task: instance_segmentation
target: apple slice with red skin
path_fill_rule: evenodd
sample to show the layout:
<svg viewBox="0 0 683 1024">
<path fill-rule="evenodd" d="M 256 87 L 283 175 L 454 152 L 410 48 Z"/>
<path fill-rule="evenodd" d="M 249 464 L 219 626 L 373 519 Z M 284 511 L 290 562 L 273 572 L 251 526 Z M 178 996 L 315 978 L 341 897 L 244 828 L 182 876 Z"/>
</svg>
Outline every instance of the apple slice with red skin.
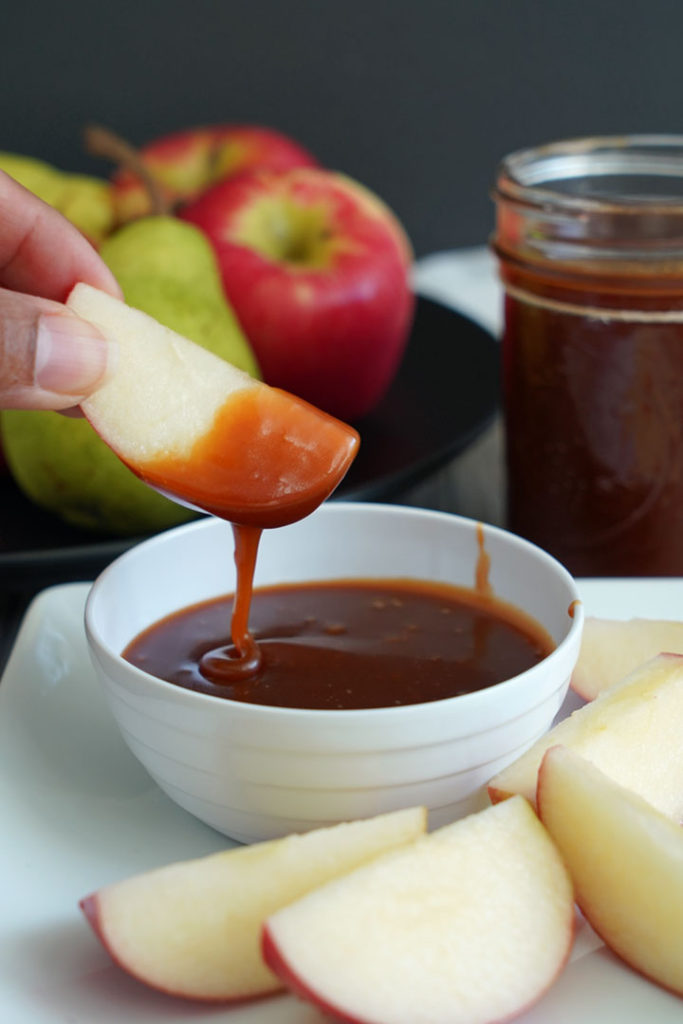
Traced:
<svg viewBox="0 0 683 1024">
<path fill-rule="evenodd" d="M 595 931 L 615 953 L 636 970 L 677 994 L 683 996 L 683 830 L 634 793 L 614 782 L 575 752 L 560 746 L 546 751 L 539 773 L 537 801 L 540 817 L 558 847 L 572 877 L 578 905 Z"/>
<path fill-rule="evenodd" d="M 195 127 L 160 137 L 149 142 L 138 150 L 139 157 L 159 186 L 169 206 L 194 199 L 216 182 L 258 167 L 281 170 L 299 166 L 318 166 L 318 161 L 310 152 L 290 137 L 274 129 L 258 125 L 227 124 Z M 117 219 L 119 224 L 151 213 L 149 191 L 132 169 L 119 170 L 113 177 L 112 190 Z"/>
<path fill-rule="evenodd" d="M 600 692 L 611 687 L 644 663 L 662 652 L 683 654 L 683 622 L 651 619 L 612 620 L 594 617 L 589 617 L 585 620 L 580 653 L 571 681 L 572 689 L 586 700 L 593 700 Z"/>
<path fill-rule="evenodd" d="M 562 970 L 573 943 L 574 907 L 572 883 L 556 848 L 527 801 L 519 797 L 470 816 L 388 854 L 312 892 L 269 917 L 264 928 L 263 948 L 265 961 L 293 992 L 338 1020 L 360 1024 L 477 1024 L 510 1019 L 538 1000 Z"/>
<path fill-rule="evenodd" d="M 674 654 L 659 655 L 556 725 L 519 758 L 491 779 L 488 786 L 489 797 L 496 802 L 519 792 L 531 801 L 535 800 L 538 771 L 545 751 L 558 744 L 571 748 L 594 764 L 615 781 L 635 791 L 676 822 L 683 821 L 683 663 L 683 656 Z"/>
<path fill-rule="evenodd" d="M 243 847 L 235 848 L 200 859 L 177 863 L 108 885 L 81 901 L 82 910 L 108 952 L 122 968 L 149 986 L 177 996 L 206 1001 L 244 1000 L 279 990 L 282 982 L 265 966 L 260 953 L 261 926 L 268 915 L 312 889 L 396 847 L 413 841 L 426 830 L 426 809 L 417 807 Z"/>
<path fill-rule="evenodd" d="M 283 526 L 308 514 L 336 488 L 355 455 L 359 439 L 356 431 L 297 398 L 266 385 L 123 302 L 85 284 L 75 286 L 66 304 L 118 344 L 118 361 L 101 386 L 81 404 L 84 413 L 99 435 L 140 478 L 169 496 L 236 523 L 258 527 Z"/>
<path fill-rule="evenodd" d="M 344 420 L 355 421 L 377 405 L 398 370 L 412 324 L 415 300 L 411 285 L 412 250 L 402 226 L 388 207 L 365 187 L 340 174 L 324 169 L 299 168 L 285 172 L 254 171 L 217 184 L 178 214 L 203 230 L 214 246 L 222 276 L 224 290 L 257 357 L 266 382 L 298 395 Z"/>
</svg>

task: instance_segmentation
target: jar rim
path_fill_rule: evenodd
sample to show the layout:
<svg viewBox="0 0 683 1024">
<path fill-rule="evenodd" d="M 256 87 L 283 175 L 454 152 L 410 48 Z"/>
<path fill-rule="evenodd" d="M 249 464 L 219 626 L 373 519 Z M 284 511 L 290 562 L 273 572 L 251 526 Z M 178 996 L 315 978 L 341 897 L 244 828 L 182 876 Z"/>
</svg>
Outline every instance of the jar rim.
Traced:
<svg viewBox="0 0 683 1024">
<path fill-rule="evenodd" d="M 642 213 L 645 208 L 651 213 L 681 212 L 683 208 L 683 135 L 667 134 L 633 134 L 608 136 L 590 136 L 561 140 L 512 152 L 500 161 L 492 198 L 529 206 L 550 206 L 568 211 L 587 210 L 596 212 Z M 666 189 L 675 180 L 677 184 L 676 195 Z"/>
</svg>

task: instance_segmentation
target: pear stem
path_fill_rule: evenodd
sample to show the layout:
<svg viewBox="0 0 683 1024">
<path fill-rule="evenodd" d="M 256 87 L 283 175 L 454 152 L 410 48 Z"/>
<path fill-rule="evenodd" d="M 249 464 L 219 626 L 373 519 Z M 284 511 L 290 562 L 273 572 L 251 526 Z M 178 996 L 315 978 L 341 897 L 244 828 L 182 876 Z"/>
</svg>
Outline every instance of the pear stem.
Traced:
<svg viewBox="0 0 683 1024">
<path fill-rule="evenodd" d="M 109 159 L 120 167 L 128 170 L 141 180 L 148 193 L 150 204 L 151 215 L 165 215 L 171 212 L 169 204 L 160 186 L 145 164 L 138 151 L 124 139 L 109 129 L 96 125 L 88 125 L 84 131 L 85 150 L 92 155 Z"/>
</svg>

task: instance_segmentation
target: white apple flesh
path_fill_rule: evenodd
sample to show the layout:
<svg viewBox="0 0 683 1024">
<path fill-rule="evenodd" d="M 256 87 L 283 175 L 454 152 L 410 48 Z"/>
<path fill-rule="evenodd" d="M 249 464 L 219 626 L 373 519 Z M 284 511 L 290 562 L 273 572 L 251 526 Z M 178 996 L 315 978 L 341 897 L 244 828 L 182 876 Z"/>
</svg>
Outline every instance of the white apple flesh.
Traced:
<svg viewBox="0 0 683 1024">
<path fill-rule="evenodd" d="M 554 747 L 545 754 L 538 778 L 538 805 L 540 817 L 560 850 L 574 882 L 577 901 L 587 920 L 608 946 L 629 965 L 673 992 L 683 996 L 683 831 L 637 795 L 615 783 L 587 761 L 568 748 Z"/>
<path fill-rule="evenodd" d="M 518 793 L 534 802 L 539 768 L 544 754 L 552 746 L 561 744 L 572 749 L 593 763 L 612 779 L 639 794 L 676 822 L 683 822 L 683 655 L 663 654 L 649 661 L 639 669 L 555 726 L 518 759 L 491 779 L 488 786 L 489 796 L 494 802 Z"/>
<path fill-rule="evenodd" d="M 683 622 L 651 619 L 612 620 L 593 617 L 589 617 L 585 620 L 580 653 L 571 681 L 572 689 L 586 700 L 592 700 L 601 692 L 617 683 L 645 662 L 662 652 L 683 654 Z"/>
<path fill-rule="evenodd" d="M 417 807 L 245 847 L 236 848 L 196 860 L 174 864 L 102 888 L 80 902 L 83 911 L 108 952 L 121 967 L 147 985 L 178 996 L 205 1001 L 227 1001 L 257 997 L 281 988 L 281 981 L 265 966 L 260 953 L 261 926 L 268 915 L 312 889 L 395 847 L 413 841 L 426 830 L 426 811 Z"/>
<path fill-rule="evenodd" d="M 234 522 L 260 526 L 281 526 L 303 517 L 321 503 L 341 481 L 358 448 L 357 432 L 295 397 L 266 385 L 123 302 L 84 284 L 75 286 L 66 304 L 117 344 L 118 360 L 102 385 L 82 403 L 83 412 L 100 436 L 138 476 L 167 495 Z"/>
<path fill-rule="evenodd" d="M 266 962 L 294 992 L 337 1020 L 368 1024 L 472 1024 L 506 1020 L 537 1001 L 561 971 L 572 946 L 574 909 L 572 885 L 558 852 L 528 803 L 520 797 L 456 822 L 316 890 L 270 917 L 265 925 L 263 946 Z"/>
</svg>

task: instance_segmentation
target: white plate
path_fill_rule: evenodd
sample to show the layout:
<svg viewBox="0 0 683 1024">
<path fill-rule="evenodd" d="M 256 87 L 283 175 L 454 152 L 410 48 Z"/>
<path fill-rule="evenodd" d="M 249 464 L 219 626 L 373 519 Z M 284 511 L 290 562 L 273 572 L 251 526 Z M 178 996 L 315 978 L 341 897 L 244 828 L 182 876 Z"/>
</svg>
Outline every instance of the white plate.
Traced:
<svg viewBox="0 0 683 1024">
<path fill-rule="evenodd" d="M 48 589 L 36 598 L 28 611 L 0 687 L 0 1020 L 5 1024 L 143 1024 L 223 1021 L 227 1024 L 321 1024 L 323 1017 L 285 995 L 233 1008 L 204 1006 L 162 996 L 134 981 L 113 965 L 78 910 L 78 899 L 107 882 L 172 861 L 200 856 L 225 847 L 229 842 L 172 804 L 149 779 L 121 741 L 92 675 L 81 622 L 88 584 L 69 584 Z M 547 996 L 533 1010 L 517 1019 L 523 1024 L 602 1024 L 618 1020 L 622 1024 L 681 1024 L 681 1001 L 641 978 L 615 959 L 585 926 L 579 933 L 570 964 Z M 683 617 L 683 580 L 609 581 L 582 581 L 581 588 L 588 613 L 613 617 Z"/>
</svg>

